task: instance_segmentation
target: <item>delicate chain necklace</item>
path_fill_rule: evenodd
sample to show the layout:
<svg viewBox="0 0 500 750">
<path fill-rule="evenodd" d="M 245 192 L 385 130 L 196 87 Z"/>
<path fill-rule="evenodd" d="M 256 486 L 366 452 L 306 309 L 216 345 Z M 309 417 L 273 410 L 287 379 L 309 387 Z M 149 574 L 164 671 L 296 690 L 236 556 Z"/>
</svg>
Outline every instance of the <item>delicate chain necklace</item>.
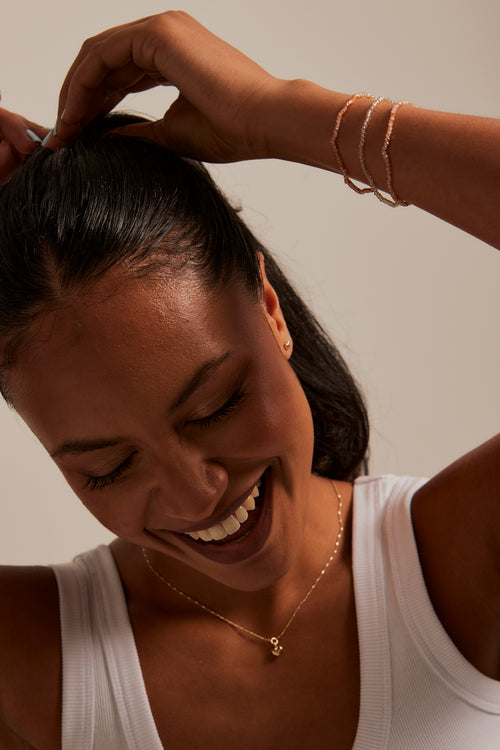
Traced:
<svg viewBox="0 0 500 750">
<path fill-rule="evenodd" d="M 279 656 L 283 650 L 283 645 L 280 644 L 280 640 L 286 632 L 300 610 L 309 598 L 312 593 L 332 562 L 339 549 L 344 529 L 342 517 L 342 498 L 333 480 L 332 484 L 338 500 L 337 514 L 339 527 L 333 551 L 323 568 L 304 597 L 298 604 L 282 630 L 277 636 L 268 637 L 260 635 L 212 610 L 211 608 L 193 598 L 176 587 L 161 575 L 153 566 L 145 548 L 143 546 L 142 551 L 146 564 L 153 574 L 177 594 L 194 604 L 206 612 L 230 625 L 238 630 L 262 641 L 270 643 L 272 647 L 271 653 L 275 656 Z"/>
</svg>

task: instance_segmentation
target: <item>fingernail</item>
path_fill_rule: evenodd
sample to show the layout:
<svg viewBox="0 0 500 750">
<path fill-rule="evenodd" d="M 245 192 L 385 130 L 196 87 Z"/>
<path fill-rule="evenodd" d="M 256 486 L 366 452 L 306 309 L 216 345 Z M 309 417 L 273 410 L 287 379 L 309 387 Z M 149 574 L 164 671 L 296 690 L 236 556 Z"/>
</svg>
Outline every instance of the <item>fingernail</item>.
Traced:
<svg viewBox="0 0 500 750">
<path fill-rule="evenodd" d="M 26 133 L 33 142 L 38 143 L 43 145 L 42 140 L 35 132 L 28 128 L 27 127 L 26 132 Z"/>
<path fill-rule="evenodd" d="M 56 124 L 52 130 L 48 133 L 42 141 L 40 146 L 46 146 L 48 141 L 51 137 L 57 137 L 57 122 Z"/>
</svg>

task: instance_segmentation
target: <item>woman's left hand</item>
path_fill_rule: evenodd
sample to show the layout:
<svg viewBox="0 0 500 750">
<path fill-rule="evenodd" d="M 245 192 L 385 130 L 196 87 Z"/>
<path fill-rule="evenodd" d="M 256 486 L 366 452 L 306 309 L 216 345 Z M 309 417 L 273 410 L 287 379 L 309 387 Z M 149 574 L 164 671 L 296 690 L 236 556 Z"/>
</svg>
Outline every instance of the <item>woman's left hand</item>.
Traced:
<svg viewBox="0 0 500 750">
<path fill-rule="evenodd" d="M 26 156 L 34 152 L 39 146 L 41 141 L 47 133 L 47 129 L 17 114 L 0 107 L 0 185 L 7 181 L 23 162 Z M 28 135 L 30 130 L 33 135 Z M 35 140 L 33 136 L 39 140 Z"/>
<path fill-rule="evenodd" d="M 184 155 L 207 161 L 226 162 L 263 156 L 265 139 L 263 135 L 274 121 L 273 107 L 269 108 L 280 82 L 239 51 L 214 35 L 186 13 L 171 11 L 110 29 L 86 41 L 66 76 L 60 94 L 57 130 L 47 143 L 50 149 L 69 144 L 92 119 L 113 109 L 127 94 L 139 92 L 158 86 L 176 86 L 179 97 L 157 122 L 124 128 L 123 132 L 148 138 Z"/>
</svg>

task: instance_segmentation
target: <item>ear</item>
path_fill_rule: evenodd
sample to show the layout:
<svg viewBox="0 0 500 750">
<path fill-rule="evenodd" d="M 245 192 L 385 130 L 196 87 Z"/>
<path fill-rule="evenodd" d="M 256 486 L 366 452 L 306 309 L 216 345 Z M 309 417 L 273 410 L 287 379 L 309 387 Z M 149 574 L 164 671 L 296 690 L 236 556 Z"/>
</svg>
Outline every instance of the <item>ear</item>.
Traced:
<svg viewBox="0 0 500 750">
<path fill-rule="evenodd" d="M 292 353 L 293 344 L 280 306 L 279 299 L 275 290 L 267 278 L 265 267 L 265 263 L 263 255 L 259 252 L 259 262 L 263 288 L 262 295 L 262 302 L 267 322 L 274 336 L 276 341 L 285 357 L 289 359 Z"/>
</svg>

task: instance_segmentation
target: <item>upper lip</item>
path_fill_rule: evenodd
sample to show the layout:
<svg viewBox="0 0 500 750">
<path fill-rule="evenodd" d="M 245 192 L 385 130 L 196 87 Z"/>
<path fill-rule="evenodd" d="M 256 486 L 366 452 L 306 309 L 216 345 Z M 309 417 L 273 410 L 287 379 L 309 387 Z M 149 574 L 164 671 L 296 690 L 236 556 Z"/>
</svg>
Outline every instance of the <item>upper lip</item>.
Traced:
<svg viewBox="0 0 500 750">
<path fill-rule="evenodd" d="M 250 495 L 257 483 L 262 477 L 264 472 L 258 476 L 248 490 L 237 498 L 230 506 L 217 516 L 206 520 L 202 525 L 198 523 L 196 526 L 192 526 L 173 532 L 179 534 L 193 532 L 209 528 L 225 520 L 237 510 Z"/>
</svg>

